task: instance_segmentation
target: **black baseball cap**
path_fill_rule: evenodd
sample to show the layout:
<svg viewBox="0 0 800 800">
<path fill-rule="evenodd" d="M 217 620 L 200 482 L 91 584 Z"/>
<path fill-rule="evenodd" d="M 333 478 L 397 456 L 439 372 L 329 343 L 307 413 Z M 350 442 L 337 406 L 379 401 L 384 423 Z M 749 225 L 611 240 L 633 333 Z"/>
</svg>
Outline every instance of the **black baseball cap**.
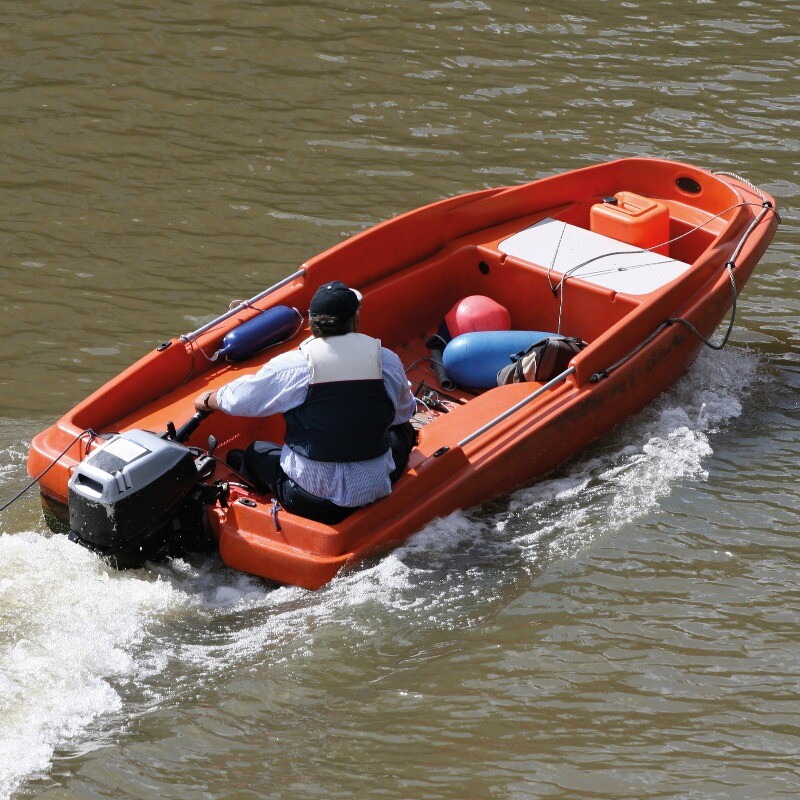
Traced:
<svg viewBox="0 0 800 800">
<path fill-rule="evenodd" d="M 348 287 L 340 281 L 334 280 L 320 286 L 312 297 L 309 307 L 309 314 L 314 315 L 329 315 L 341 319 L 353 317 L 360 307 L 362 299 L 361 293 Z"/>
</svg>

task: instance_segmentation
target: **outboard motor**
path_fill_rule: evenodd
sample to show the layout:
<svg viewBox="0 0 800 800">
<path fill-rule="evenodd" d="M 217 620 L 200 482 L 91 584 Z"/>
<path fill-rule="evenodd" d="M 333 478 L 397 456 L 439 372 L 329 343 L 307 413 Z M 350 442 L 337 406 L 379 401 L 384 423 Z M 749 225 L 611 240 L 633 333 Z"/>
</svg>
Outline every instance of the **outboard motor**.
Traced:
<svg viewBox="0 0 800 800">
<path fill-rule="evenodd" d="M 198 483 L 213 469 L 213 459 L 197 456 L 182 444 L 143 430 L 130 430 L 112 437 L 77 466 L 68 484 L 70 538 L 96 552 L 118 568 L 138 567 L 148 560 L 153 560 L 179 550 L 207 550 L 211 540 L 203 507 L 202 487 Z"/>
</svg>

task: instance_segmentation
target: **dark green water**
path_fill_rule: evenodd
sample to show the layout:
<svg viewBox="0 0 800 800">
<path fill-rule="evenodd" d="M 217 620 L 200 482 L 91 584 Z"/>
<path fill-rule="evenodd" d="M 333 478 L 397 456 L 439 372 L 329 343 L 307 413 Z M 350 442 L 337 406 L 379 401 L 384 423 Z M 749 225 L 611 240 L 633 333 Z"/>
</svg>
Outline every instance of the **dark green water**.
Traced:
<svg viewBox="0 0 800 800">
<path fill-rule="evenodd" d="M 799 366 L 799 2 L 495 2 L 213 3 L 70 3 L 1 1 L 0 153 L 3 206 L 0 243 L 0 502 L 23 486 L 30 437 L 161 340 L 189 329 L 290 272 L 312 255 L 369 225 L 444 196 L 533 178 L 631 154 L 666 157 L 742 174 L 776 196 L 784 222 L 742 299 L 730 347 L 704 356 L 669 394 L 537 486 L 431 524 L 405 546 L 314 593 L 269 587 L 209 560 L 117 574 L 45 528 L 33 494 L 0 515 L 0 798 L 525 798 L 742 798 L 793 798 L 800 794 L 798 595 Z"/>
</svg>

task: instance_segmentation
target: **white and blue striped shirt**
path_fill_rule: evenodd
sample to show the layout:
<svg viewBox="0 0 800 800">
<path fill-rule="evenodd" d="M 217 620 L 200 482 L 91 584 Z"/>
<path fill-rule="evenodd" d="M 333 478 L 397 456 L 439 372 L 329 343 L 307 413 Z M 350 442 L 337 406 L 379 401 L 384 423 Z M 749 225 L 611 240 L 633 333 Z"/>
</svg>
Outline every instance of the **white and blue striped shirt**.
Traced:
<svg viewBox="0 0 800 800">
<path fill-rule="evenodd" d="M 354 462 L 320 462 L 301 456 L 284 445 L 281 456 L 281 466 L 288 476 L 304 489 L 318 497 L 327 498 L 337 505 L 345 507 L 359 507 L 391 493 L 390 474 L 396 467 L 390 451 L 374 459 Z M 308 360 L 300 350 L 293 350 L 273 358 L 255 374 L 241 377 L 222 387 L 216 394 L 217 404 L 222 411 L 232 415 L 250 417 L 264 417 L 287 411 L 302 404 L 306 398 L 311 378 Z M 383 380 L 387 393 L 395 408 L 393 426 L 408 421 L 415 411 L 415 403 L 400 359 L 393 351 L 382 347 L 381 351 Z"/>
</svg>

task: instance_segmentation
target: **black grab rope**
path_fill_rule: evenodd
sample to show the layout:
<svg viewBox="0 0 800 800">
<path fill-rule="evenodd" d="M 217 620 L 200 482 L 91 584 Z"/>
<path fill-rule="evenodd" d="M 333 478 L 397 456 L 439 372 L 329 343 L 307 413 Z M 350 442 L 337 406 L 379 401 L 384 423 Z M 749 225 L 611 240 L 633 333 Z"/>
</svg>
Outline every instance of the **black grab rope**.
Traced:
<svg viewBox="0 0 800 800">
<path fill-rule="evenodd" d="M 0 507 L 0 514 L 17 501 L 39 481 L 43 476 L 49 472 L 77 441 L 87 434 L 91 434 L 91 438 L 87 443 L 87 447 L 98 434 L 89 427 L 73 438 L 64 450 L 56 456 L 50 464 L 38 475 L 34 478 L 20 491 L 10 500 Z"/>
<path fill-rule="evenodd" d="M 698 337 L 705 345 L 711 349 L 718 351 L 722 350 L 726 345 L 732 332 L 736 315 L 737 291 L 734 274 L 735 265 L 731 260 L 725 265 L 730 277 L 732 292 L 732 310 L 727 330 L 720 344 L 714 343 L 702 335 L 694 325 L 681 317 L 669 318 L 660 324 L 655 331 L 651 334 L 632 350 L 608 368 L 594 373 L 590 377 L 590 383 L 596 383 L 609 376 L 614 371 L 632 358 L 651 342 L 666 328 L 676 323 L 682 324 Z"/>
<path fill-rule="evenodd" d="M 721 343 L 715 344 L 701 334 L 693 324 L 682 318 L 673 318 L 668 321 L 671 323 L 676 322 L 682 324 L 692 332 L 709 348 L 718 351 L 722 350 L 727 343 L 732 332 L 736 314 L 737 306 L 737 290 L 733 271 L 735 266 L 734 262 L 727 262 L 725 266 L 728 270 L 731 282 L 732 290 L 732 309 L 728 327 Z"/>
<path fill-rule="evenodd" d="M 664 329 L 672 324 L 674 320 L 668 319 L 660 324 L 657 329 L 632 350 L 625 355 L 619 360 L 607 368 L 599 371 L 592 374 L 589 379 L 591 383 L 597 383 L 601 380 L 609 377 L 611 373 L 631 359 L 658 336 Z"/>
</svg>

